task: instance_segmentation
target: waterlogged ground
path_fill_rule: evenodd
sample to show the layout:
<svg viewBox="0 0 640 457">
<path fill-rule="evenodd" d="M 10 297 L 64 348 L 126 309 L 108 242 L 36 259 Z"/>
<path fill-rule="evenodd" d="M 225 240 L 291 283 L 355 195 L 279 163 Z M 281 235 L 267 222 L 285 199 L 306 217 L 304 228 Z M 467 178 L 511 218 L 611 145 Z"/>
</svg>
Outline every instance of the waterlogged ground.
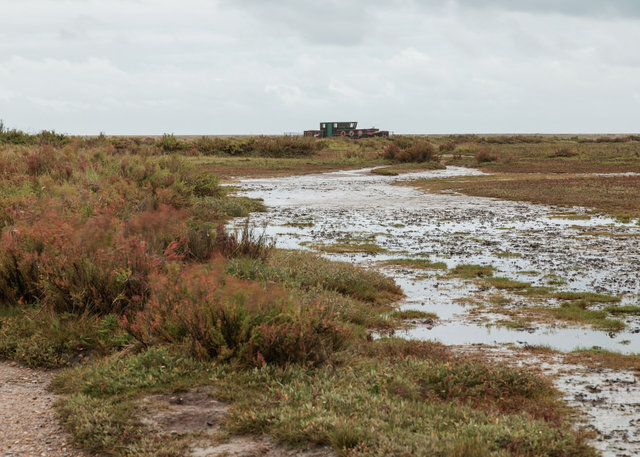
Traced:
<svg viewBox="0 0 640 457">
<path fill-rule="evenodd" d="M 329 257 L 380 268 L 395 278 L 407 295 L 400 305 L 401 309 L 413 309 L 437 314 L 439 319 L 420 322 L 400 334 L 408 338 L 433 339 L 446 344 L 469 347 L 479 344 L 498 345 L 503 355 L 506 347 L 545 345 L 563 351 L 596 347 L 627 353 L 640 353 L 640 321 L 637 316 L 623 317 L 626 329 L 616 332 L 597 330 L 549 319 L 526 319 L 527 325 L 520 325 L 521 311 L 538 306 L 560 306 L 560 301 L 518 291 L 498 290 L 480 281 L 448 277 L 446 269 L 422 270 L 400 266 L 384 266 L 385 260 L 415 258 L 445 263 L 448 270 L 460 264 L 492 265 L 495 269 L 494 275 L 562 291 L 589 292 L 620 296 L 617 306 L 636 305 L 640 302 L 640 226 L 635 223 L 621 223 L 607 216 L 590 215 L 583 209 L 568 209 L 452 194 L 428 194 L 396 182 L 420 178 L 461 176 L 481 173 L 471 169 L 450 167 L 445 170 L 429 171 L 392 177 L 371 174 L 370 169 L 280 178 L 243 180 L 240 185 L 245 195 L 263 199 L 271 211 L 253 216 L 252 223 L 265 226 L 266 233 L 277 238 L 277 247 L 294 249 L 339 250 L 343 253 L 327 253 Z M 580 406 L 586 412 L 590 425 L 598 434 L 596 445 L 609 456 L 636 455 L 640 452 L 640 385 L 631 373 L 563 366 L 557 362 L 545 366 L 570 403 Z M 362 250 L 370 252 L 344 253 L 345 250 Z"/>
</svg>

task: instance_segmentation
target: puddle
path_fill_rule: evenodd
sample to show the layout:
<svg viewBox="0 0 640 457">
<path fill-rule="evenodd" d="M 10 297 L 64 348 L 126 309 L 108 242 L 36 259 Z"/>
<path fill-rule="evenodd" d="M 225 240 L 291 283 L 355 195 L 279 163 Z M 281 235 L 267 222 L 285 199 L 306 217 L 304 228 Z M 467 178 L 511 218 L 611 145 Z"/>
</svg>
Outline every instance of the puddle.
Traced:
<svg viewBox="0 0 640 457">
<path fill-rule="evenodd" d="M 265 225 L 266 233 L 276 238 L 279 248 L 299 249 L 345 241 L 374 243 L 385 251 L 377 254 L 325 254 L 331 258 L 382 269 L 401 285 L 407 296 L 400 304 L 401 309 L 416 309 L 437 314 L 439 318 L 434 325 L 417 326 L 397 333 L 407 338 L 436 340 L 448 345 L 464 345 L 469 348 L 479 344 L 544 345 L 563 351 L 595 346 L 624 353 L 640 353 L 640 319 L 626 318 L 627 330 L 615 334 L 585 328 L 543 324 L 519 330 L 494 325 L 505 315 L 480 311 L 475 305 L 488 303 L 491 294 L 500 294 L 510 299 L 510 306 L 532 306 L 532 298 L 480 286 L 476 283 L 447 277 L 439 270 L 420 271 L 401 267 L 383 267 L 378 261 L 411 257 L 446 263 L 448 269 L 460 264 L 493 265 L 496 275 L 529 283 L 533 286 L 553 286 L 562 291 L 585 291 L 621 296 L 620 305 L 637 305 L 640 301 L 640 226 L 635 223 L 622 223 L 610 217 L 591 214 L 583 208 L 571 209 L 447 193 L 435 194 L 423 193 L 409 186 L 392 185 L 403 180 L 483 174 L 476 170 L 450 166 L 445 170 L 429 171 L 391 177 L 370 174 L 370 169 L 270 179 L 251 179 L 240 181 L 243 195 L 262 198 L 271 211 L 251 216 L 254 224 Z M 640 407 L 640 383 L 626 391 L 619 389 L 615 376 L 634 378 L 631 373 L 608 370 L 593 371 L 575 366 L 571 374 L 555 377 L 556 386 L 563 391 L 568 402 L 581 407 L 599 438 L 593 443 L 607 456 L 639 455 L 640 447 L 638 420 L 625 416 L 621 423 L 616 417 L 619 412 L 635 414 Z M 600 399 L 593 403 L 590 387 L 602 382 Z"/>
</svg>

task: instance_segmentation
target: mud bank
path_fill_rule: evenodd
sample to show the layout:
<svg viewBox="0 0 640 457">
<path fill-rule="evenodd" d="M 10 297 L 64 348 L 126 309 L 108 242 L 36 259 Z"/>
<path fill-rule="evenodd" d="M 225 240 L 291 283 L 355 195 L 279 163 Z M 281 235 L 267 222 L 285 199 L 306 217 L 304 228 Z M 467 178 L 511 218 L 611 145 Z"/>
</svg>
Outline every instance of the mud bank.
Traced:
<svg viewBox="0 0 640 457">
<path fill-rule="evenodd" d="M 504 326 L 506 315 L 483 305 L 499 294 L 508 309 L 515 310 L 540 304 L 536 299 L 510 291 L 496 290 L 478 283 L 449 277 L 440 270 L 417 271 L 411 268 L 382 266 L 381 261 L 403 258 L 416 258 L 445 263 L 448 269 L 461 264 L 492 265 L 496 275 L 529 283 L 535 287 L 551 287 L 559 291 L 590 292 L 620 296 L 620 305 L 637 305 L 640 297 L 640 225 L 621 223 L 607 216 L 590 215 L 582 208 L 563 208 L 452 194 L 427 194 L 408 186 L 393 185 L 405 180 L 482 174 L 474 169 L 450 167 L 445 170 L 429 171 L 392 177 L 371 174 L 370 169 L 271 179 L 251 179 L 241 181 L 240 187 L 245 195 L 263 199 L 271 211 L 252 217 L 253 224 L 264 225 L 267 233 L 275 237 L 279 248 L 332 250 L 336 245 L 370 252 L 326 254 L 330 257 L 382 269 L 402 286 L 407 296 L 400 304 L 401 309 L 414 309 L 437 314 L 439 319 L 426 325 L 417 325 L 399 334 L 407 338 L 428 339 L 469 348 L 479 344 L 510 346 L 544 345 L 563 351 L 595 347 L 626 353 L 640 353 L 640 322 L 637 317 L 625 317 L 626 330 L 613 333 L 557 322 L 538 322 L 524 327 Z M 640 432 L 635 421 L 620 423 L 615 417 L 622 410 L 633 413 L 640 402 L 640 384 L 621 392 L 614 381 L 616 373 L 626 379 L 633 374 L 626 372 L 594 373 L 583 367 L 567 367 L 556 361 L 553 369 L 546 366 L 548 372 L 556 375 L 556 385 L 565 393 L 567 401 L 585 410 L 590 426 L 599 434 L 595 444 L 606 456 L 637 455 L 640 451 Z M 591 385 L 599 385 L 602 393 L 594 403 Z M 502 347 L 499 352 L 506 358 L 510 351 Z"/>
</svg>

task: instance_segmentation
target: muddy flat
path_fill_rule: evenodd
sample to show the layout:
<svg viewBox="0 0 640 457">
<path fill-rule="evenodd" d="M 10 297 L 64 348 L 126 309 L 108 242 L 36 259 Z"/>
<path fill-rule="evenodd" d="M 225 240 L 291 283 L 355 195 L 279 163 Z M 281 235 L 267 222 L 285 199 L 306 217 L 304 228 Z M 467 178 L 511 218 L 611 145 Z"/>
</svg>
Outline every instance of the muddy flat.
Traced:
<svg viewBox="0 0 640 457">
<path fill-rule="evenodd" d="M 640 425 L 637 421 L 640 389 L 633 372 L 622 370 L 593 370 L 587 367 L 563 362 L 562 357 L 541 359 L 515 350 L 536 346 L 546 346 L 559 351 L 593 348 L 632 354 L 640 352 L 640 320 L 635 313 L 616 315 L 618 328 L 606 330 L 582 323 L 542 317 L 534 312 L 538 308 L 563 308 L 565 298 L 587 293 L 602 300 L 615 300 L 615 306 L 638 306 L 640 294 L 640 226 L 634 221 L 623 223 L 605 215 L 594 214 L 583 208 L 564 208 L 448 193 L 426 193 L 397 183 L 418 178 L 437 178 L 480 174 L 477 170 L 449 166 L 448 169 L 408 174 L 396 177 L 373 175 L 369 169 L 283 178 L 243 180 L 241 184 L 246 196 L 262 198 L 271 211 L 251 218 L 256 225 L 265 224 L 267 233 L 276 237 L 280 248 L 319 250 L 329 257 L 382 269 L 402 286 L 407 296 L 400 304 L 401 309 L 422 311 L 437 314 L 439 319 L 426 325 L 417 323 L 399 334 L 407 338 L 433 340 L 463 348 L 475 348 L 478 344 L 493 346 L 491 356 L 516 361 L 545 370 L 565 394 L 565 400 L 583 409 L 586 426 L 597 433 L 593 443 L 607 456 L 640 455 Z M 457 266 L 467 264 L 491 267 L 495 278 L 503 278 L 502 285 L 448 274 Z M 424 270 L 393 264 L 394 259 L 411 259 L 443 264 L 440 268 Z M 611 304 L 585 303 L 589 309 L 602 310 Z"/>
</svg>

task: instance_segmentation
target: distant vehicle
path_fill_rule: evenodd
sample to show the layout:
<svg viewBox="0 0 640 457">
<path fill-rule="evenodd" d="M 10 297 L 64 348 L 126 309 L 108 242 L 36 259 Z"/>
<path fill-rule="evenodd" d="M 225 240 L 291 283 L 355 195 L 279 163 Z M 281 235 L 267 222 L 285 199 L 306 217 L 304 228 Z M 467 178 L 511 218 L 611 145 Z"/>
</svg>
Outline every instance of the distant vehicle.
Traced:
<svg viewBox="0 0 640 457">
<path fill-rule="evenodd" d="M 310 137 L 323 138 L 340 136 L 355 139 L 378 137 L 389 137 L 389 131 L 380 131 L 379 129 L 373 128 L 361 129 L 357 128 L 357 122 L 322 122 L 320 125 L 320 130 L 310 130 L 304 131 L 304 137 Z"/>
</svg>

